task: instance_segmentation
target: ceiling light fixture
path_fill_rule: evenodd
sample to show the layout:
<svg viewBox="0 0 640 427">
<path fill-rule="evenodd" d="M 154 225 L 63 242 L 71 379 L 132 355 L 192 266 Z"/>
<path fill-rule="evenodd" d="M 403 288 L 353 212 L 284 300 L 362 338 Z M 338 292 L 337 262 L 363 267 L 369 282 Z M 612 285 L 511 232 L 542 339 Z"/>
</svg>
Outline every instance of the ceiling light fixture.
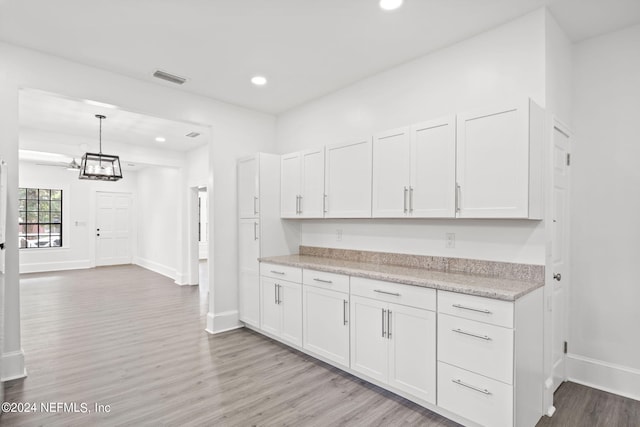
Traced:
<svg viewBox="0 0 640 427">
<path fill-rule="evenodd" d="M 184 77 L 179 76 L 160 70 L 156 70 L 153 74 L 154 77 L 176 84 L 181 85 L 183 84 L 188 80 Z"/>
<path fill-rule="evenodd" d="M 186 133 L 186 137 L 194 138 L 199 136 L 201 134 L 199 133 L 194 131 L 192 132 L 191 132 L 187 134 Z"/>
<path fill-rule="evenodd" d="M 101 140 L 102 132 L 102 121 L 107 117 L 99 114 L 94 116 L 100 120 L 99 137 L 99 154 L 86 152 L 82 157 L 79 178 L 80 179 L 111 181 L 116 181 L 122 178 L 119 156 L 102 154 L 102 144 Z"/>
<path fill-rule="evenodd" d="M 395 10 L 401 7 L 403 3 L 403 0 L 380 0 L 379 4 L 380 8 L 386 11 L 390 11 Z"/>
<path fill-rule="evenodd" d="M 262 86 L 266 85 L 267 81 L 266 77 L 258 75 L 251 78 L 251 83 L 252 83 L 257 86 Z"/>
<path fill-rule="evenodd" d="M 161 143 L 166 141 L 166 138 L 162 137 L 156 137 L 155 140 L 157 142 L 161 142 Z"/>
</svg>

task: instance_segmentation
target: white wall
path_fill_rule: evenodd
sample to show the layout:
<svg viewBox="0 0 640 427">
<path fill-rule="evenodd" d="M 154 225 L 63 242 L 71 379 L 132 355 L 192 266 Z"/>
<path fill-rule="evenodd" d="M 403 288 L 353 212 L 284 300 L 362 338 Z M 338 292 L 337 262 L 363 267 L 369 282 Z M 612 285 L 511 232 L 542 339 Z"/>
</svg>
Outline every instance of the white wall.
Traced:
<svg viewBox="0 0 640 427">
<path fill-rule="evenodd" d="M 378 131 L 406 125 L 484 105 L 521 97 L 531 97 L 540 105 L 545 106 L 545 11 L 541 9 L 516 20 L 465 41 L 361 81 L 327 96 L 279 115 L 277 126 L 278 151 L 284 153 L 338 142 L 355 136 L 370 135 Z M 540 264 L 544 263 L 544 227 L 540 221 L 480 221 L 438 220 L 424 221 L 312 221 L 302 221 L 302 244 L 358 249 L 379 250 Z M 445 249 L 445 232 L 456 233 L 456 249 Z M 342 241 L 336 241 L 335 230 L 342 229 Z"/>
<path fill-rule="evenodd" d="M 572 275 L 570 311 L 569 351 L 571 355 L 570 375 L 574 380 L 589 383 L 640 399 L 640 343 L 637 327 L 640 322 L 640 282 L 635 266 L 640 258 L 640 227 L 638 217 L 640 210 L 640 169 L 638 165 L 640 154 L 637 125 L 640 112 L 640 25 L 585 41 L 575 46 L 574 66 L 573 107 L 576 137 L 572 157 L 571 237 Z"/>
<path fill-rule="evenodd" d="M 137 172 L 124 172 L 122 180 L 115 182 L 106 182 L 79 180 L 77 171 L 73 172 L 57 167 L 37 165 L 33 163 L 20 162 L 19 181 L 19 187 L 36 188 L 50 188 L 63 190 L 63 248 L 41 248 L 25 249 L 20 251 L 20 273 L 84 268 L 88 268 L 94 265 L 95 261 L 95 206 L 90 202 L 95 200 L 95 191 L 107 191 L 131 193 L 135 198 L 137 182 Z"/>
<path fill-rule="evenodd" d="M 20 87 L 34 88 L 79 99 L 89 99 L 117 105 L 126 110 L 182 121 L 208 125 L 212 130 L 209 155 L 212 168 L 207 178 L 214 195 L 210 220 L 215 238 L 209 243 L 214 262 L 210 263 L 209 275 L 212 285 L 208 330 L 216 331 L 237 325 L 237 269 L 235 181 L 235 158 L 259 151 L 272 151 L 274 147 L 275 125 L 274 117 L 175 89 L 168 84 L 146 82 L 0 42 L 0 156 L 10 164 L 8 217 L 17 217 L 18 159 L 18 95 Z M 7 232 L 7 270 L 4 298 L 5 336 L 2 361 L 3 379 L 24 376 L 24 359 L 20 341 L 20 325 L 17 234 L 17 224 L 10 223 Z"/>
</svg>

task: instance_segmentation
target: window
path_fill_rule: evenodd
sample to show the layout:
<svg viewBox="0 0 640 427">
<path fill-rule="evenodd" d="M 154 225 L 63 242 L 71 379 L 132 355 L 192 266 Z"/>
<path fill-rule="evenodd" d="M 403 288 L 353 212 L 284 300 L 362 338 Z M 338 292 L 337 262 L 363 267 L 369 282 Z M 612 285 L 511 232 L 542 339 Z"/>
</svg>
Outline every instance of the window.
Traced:
<svg viewBox="0 0 640 427">
<path fill-rule="evenodd" d="M 62 190 L 54 189 L 19 188 L 19 247 L 23 249 L 49 247 L 62 247 Z"/>
</svg>

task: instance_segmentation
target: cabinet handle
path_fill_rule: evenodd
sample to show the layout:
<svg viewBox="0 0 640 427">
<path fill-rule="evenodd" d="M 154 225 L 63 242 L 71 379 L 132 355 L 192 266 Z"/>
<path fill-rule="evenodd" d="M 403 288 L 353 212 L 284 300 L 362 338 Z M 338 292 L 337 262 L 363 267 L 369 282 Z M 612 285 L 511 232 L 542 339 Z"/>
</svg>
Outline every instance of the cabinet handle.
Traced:
<svg viewBox="0 0 640 427">
<path fill-rule="evenodd" d="M 467 384 L 458 379 L 452 379 L 452 383 L 453 382 L 457 384 L 468 388 L 479 392 L 488 395 L 493 394 L 486 389 L 484 389 L 468 384 Z"/>
<path fill-rule="evenodd" d="M 278 285 L 276 284 L 274 284 L 274 302 L 277 306 L 278 302 Z"/>
<path fill-rule="evenodd" d="M 299 213 L 302 214 L 303 212 L 303 204 L 302 206 L 303 201 L 303 197 L 301 194 L 299 197 Z"/>
<path fill-rule="evenodd" d="M 347 312 L 348 302 L 347 300 L 343 300 L 343 325 L 347 325 L 348 323 L 348 319 Z"/>
<path fill-rule="evenodd" d="M 299 204 L 299 200 L 300 196 L 298 195 L 296 195 L 296 214 L 299 214 L 300 212 Z"/>
<path fill-rule="evenodd" d="M 461 187 L 457 182 L 456 184 L 455 203 L 455 210 L 456 212 L 460 212 L 461 208 Z"/>
<path fill-rule="evenodd" d="M 323 283 L 331 284 L 334 283 L 330 280 L 327 280 L 318 278 L 315 278 L 312 280 Z"/>
<path fill-rule="evenodd" d="M 414 209 L 413 208 L 413 191 L 414 191 L 413 187 L 410 186 L 409 189 L 409 212 L 412 213 Z"/>
<path fill-rule="evenodd" d="M 323 194 L 323 212 L 326 213 L 328 212 L 327 205 L 327 194 Z"/>
<path fill-rule="evenodd" d="M 272 270 L 269 272 L 280 275 L 285 275 L 285 272 L 278 271 Z"/>
<path fill-rule="evenodd" d="M 452 304 L 452 308 L 453 307 L 461 309 L 473 311 L 488 314 L 492 314 L 492 312 L 491 311 L 486 309 L 482 309 L 465 306 L 458 304 Z"/>
<path fill-rule="evenodd" d="M 257 204 L 258 198 L 257 196 L 254 196 L 253 205 L 254 214 L 258 214 L 259 213 L 257 207 L 256 208 Z"/>
<path fill-rule="evenodd" d="M 375 292 L 389 295 L 396 296 L 400 297 L 400 293 L 395 293 L 382 290 L 376 289 L 373 291 Z"/>
<path fill-rule="evenodd" d="M 382 313 L 381 317 L 382 321 L 382 337 L 384 338 L 386 336 L 385 331 L 385 311 L 386 310 L 382 309 Z"/>
<path fill-rule="evenodd" d="M 257 231 L 258 223 L 256 222 L 254 222 L 254 241 L 257 240 L 258 240 L 258 235 Z"/>
<path fill-rule="evenodd" d="M 277 284 L 277 303 L 279 306 L 282 302 L 281 297 L 281 285 Z"/>
<path fill-rule="evenodd" d="M 404 191 L 403 196 L 404 196 L 403 203 L 403 208 L 405 215 L 408 211 L 407 204 L 408 188 L 406 187 L 404 187 Z"/>
<path fill-rule="evenodd" d="M 489 336 L 485 335 L 480 335 L 469 332 L 459 329 L 452 329 L 452 331 L 458 333 L 482 339 L 488 341 L 492 340 L 491 339 Z"/>
<path fill-rule="evenodd" d="M 392 316 L 392 312 L 393 311 L 389 310 L 387 312 L 387 338 L 390 339 L 392 338 L 392 334 L 391 330 L 392 326 L 391 320 Z"/>
</svg>

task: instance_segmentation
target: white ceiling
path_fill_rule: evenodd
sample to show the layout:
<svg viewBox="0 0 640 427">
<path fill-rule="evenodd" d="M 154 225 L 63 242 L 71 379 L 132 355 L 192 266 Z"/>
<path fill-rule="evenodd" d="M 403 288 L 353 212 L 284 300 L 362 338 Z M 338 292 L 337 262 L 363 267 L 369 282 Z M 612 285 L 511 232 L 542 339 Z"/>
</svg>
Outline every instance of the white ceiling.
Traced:
<svg viewBox="0 0 640 427">
<path fill-rule="evenodd" d="M 150 77 L 157 68 L 190 78 L 181 89 L 270 113 L 278 113 L 371 75 L 496 26 L 547 4 L 571 39 L 577 41 L 640 22 L 640 0 L 406 0 L 402 8 L 393 12 L 383 12 L 378 7 L 378 0 L 115 0 L 100 2 L 81 0 L 0 0 L 0 40 L 10 42 L 159 84 L 172 85 Z M 266 87 L 256 88 L 248 82 L 253 74 L 263 74 L 270 80 Z"/>
<path fill-rule="evenodd" d="M 41 135 L 56 134 L 72 135 L 83 139 L 86 148 L 75 150 L 79 153 L 87 150 L 97 152 L 99 144 L 99 121 L 94 115 L 101 114 L 107 117 L 102 124 L 103 149 L 108 152 L 108 141 L 150 148 L 185 152 L 208 143 L 208 128 L 201 126 L 149 116 L 123 110 L 116 107 L 98 106 L 85 100 L 70 99 L 35 90 L 24 90 L 20 93 L 19 116 L 21 132 L 32 130 L 40 131 Z M 185 136 L 192 131 L 199 132 L 200 136 L 193 138 Z M 46 139 L 59 141 L 61 139 L 49 135 Z M 164 137 L 166 142 L 155 141 L 155 137 Z M 68 143 L 77 144 L 79 138 L 74 138 Z"/>
</svg>

